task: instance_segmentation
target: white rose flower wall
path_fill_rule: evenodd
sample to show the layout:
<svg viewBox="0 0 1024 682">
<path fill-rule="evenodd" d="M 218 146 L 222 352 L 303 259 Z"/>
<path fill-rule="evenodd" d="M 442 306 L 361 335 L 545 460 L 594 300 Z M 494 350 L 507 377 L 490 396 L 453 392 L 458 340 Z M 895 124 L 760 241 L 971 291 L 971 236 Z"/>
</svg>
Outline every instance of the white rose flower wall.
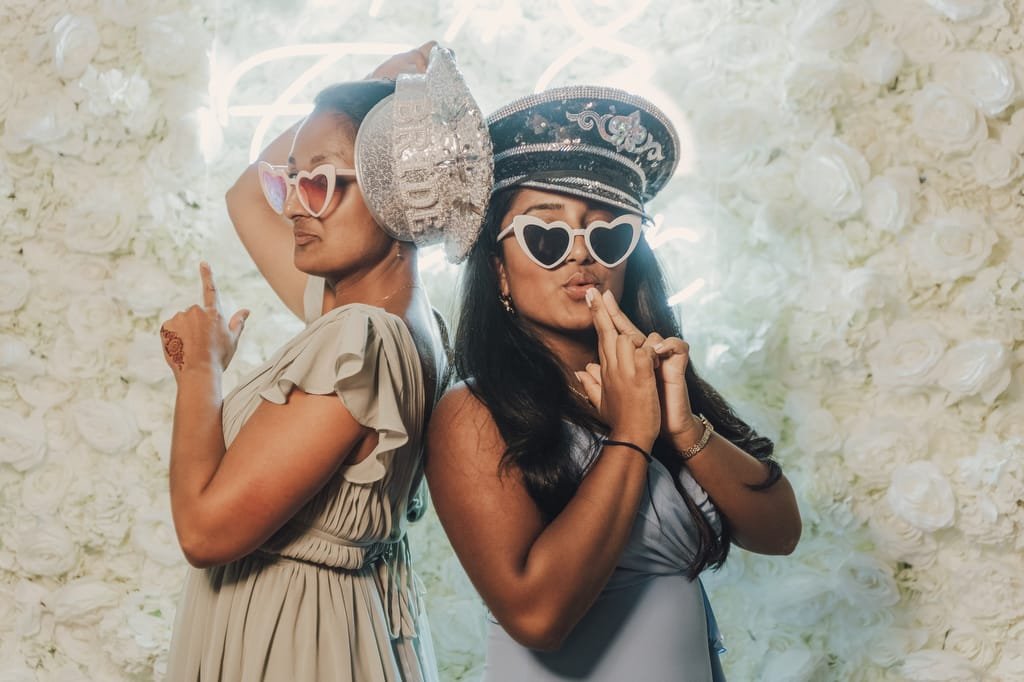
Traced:
<svg viewBox="0 0 1024 682">
<path fill-rule="evenodd" d="M 679 126 L 684 145 L 681 172 L 654 207 L 656 225 L 646 234 L 665 265 L 695 364 L 776 446 L 800 499 L 805 531 L 795 555 L 770 559 L 736 549 L 722 570 L 704 576 L 729 649 L 723 661 L 733 680 L 1024 680 L 1024 283 L 1024 7 L 1012 0 L 804 0 L 698 2 L 689 0 L 416 2 L 274 3 L 95 0 L 53 3 L 6 0 L 0 35 L 0 451 L 0 680 L 160 680 L 185 566 L 170 521 L 166 476 L 174 386 L 159 354 L 159 321 L 197 300 L 199 258 L 211 260 L 227 307 L 253 310 L 226 384 L 266 357 L 297 328 L 238 246 L 223 206 L 223 193 L 259 144 L 300 116 L 319 86 L 364 75 L 388 53 L 437 38 L 453 48 L 484 110 L 549 83 L 596 82 L 630 88 L 659 102 Z M 482 669 L 484 611 L 432 515 L 411 530 L 444 680 L 477 679 Z M 423 266 L 435 305 L 451 316 L 455 275 L 436 249 L 423 253 Z"/>
</svg>

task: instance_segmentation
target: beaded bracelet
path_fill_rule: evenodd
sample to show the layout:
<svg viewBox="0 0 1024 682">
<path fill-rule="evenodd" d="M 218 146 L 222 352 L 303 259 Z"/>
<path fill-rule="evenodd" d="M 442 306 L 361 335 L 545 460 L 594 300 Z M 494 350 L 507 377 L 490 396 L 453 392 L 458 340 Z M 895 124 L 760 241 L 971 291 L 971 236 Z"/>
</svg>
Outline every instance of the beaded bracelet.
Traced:
<svg viewBox="0 0 1024 682">
<path fill-rule="evenodd" d="M 651 462 L 652 458 L 651 454 L 635 444 L 627 441 L 621 441 L 604 438 L 603 441 L 603 445 L 623 446 L 634 450 L 643 455 L 646 461 Z"/>
<path fill-rule="evenodd" d="M 704 430 L 699 440 L 693 445 L 679 452 L 684 462 L 692 458 L 704 449 L 709 441 L 714 431 L 713 425 L 701 414 L 695 415 L 703 425 Z"/>
</svg>

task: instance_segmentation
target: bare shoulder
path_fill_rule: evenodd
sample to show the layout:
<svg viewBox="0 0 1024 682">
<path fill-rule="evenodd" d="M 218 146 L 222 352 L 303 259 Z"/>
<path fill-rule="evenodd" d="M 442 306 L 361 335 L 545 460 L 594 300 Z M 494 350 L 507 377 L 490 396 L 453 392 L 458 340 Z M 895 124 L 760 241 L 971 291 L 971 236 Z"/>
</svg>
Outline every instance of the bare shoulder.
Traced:
<svg viewBox="0 0 1024 682">
<path fill-rule="evenodd" d="M 500 434 L 489 409 L 473 392 L 463 380 L 454 385 L 446 391 L 435 408 L 429 424 L 427 468 L 436 472 L 453 466 L 464 472 L 475 470 L 493 474 L 506 448 L 504 440 Z M 467 467 L 471 463 L 476 466 Z"/>
</svg>

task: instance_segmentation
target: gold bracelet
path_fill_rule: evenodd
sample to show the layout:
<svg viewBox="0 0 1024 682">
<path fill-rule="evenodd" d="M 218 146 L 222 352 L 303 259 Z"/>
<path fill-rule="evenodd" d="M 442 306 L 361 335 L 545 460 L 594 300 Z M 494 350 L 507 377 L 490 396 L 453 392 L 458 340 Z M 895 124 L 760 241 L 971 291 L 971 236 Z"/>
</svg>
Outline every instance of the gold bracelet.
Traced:
<svg viewBox="0 0 1024 682">
<path fill-rule="evenodd" d="M 679 452 L 684 462 L 695 456 L 705 448 L 714 432 L 713 425 L 701 414 L 695 415 L 703 425 L 704 430 L 699 440 L 693 445 Z"/>
</svg>

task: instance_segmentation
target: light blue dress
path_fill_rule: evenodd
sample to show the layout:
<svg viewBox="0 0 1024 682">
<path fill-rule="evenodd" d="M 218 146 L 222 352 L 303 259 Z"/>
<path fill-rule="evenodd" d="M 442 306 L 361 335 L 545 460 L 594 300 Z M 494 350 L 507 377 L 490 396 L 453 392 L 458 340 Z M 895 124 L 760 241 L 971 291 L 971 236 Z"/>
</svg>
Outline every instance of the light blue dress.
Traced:
<svg viewBox="0 0 1024 682">
<path fill-rule="evenodd" d="M 648 468 L 648 481 L 628 543 L 613 575 L 593 605 L 557 652 L 532 651 L 514 641 L 497 622 L 490 618 L 484 682 L 546 682 L 573 680 L 602 682 L 725 682 L 717 655 L 724 650 L 707 597 L 699 580 L 690 581 L 686 574 L 698 544 L 694 522 L 667 469 L 656 460 Z M 679 480 L 717 531 L 721 532 L 721 520 L 706 492 L 696 482 L 685 468 Z M 598 454 L 587 431 L 573 425 L 574 453 L 588 468 Z"/>
</svg>

